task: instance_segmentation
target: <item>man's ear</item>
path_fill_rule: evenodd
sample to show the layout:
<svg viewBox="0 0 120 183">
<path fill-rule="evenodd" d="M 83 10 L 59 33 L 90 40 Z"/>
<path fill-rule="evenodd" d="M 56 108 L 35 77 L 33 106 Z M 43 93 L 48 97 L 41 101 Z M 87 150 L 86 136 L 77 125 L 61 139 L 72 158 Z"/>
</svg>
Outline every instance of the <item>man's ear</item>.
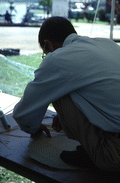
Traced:
<svg viewBox="0 0 120 183">
<path fill-rule="evenodd" d="M 45 44 L 44 51 L 47 53 L 52 52 L 56 49 L 54 49 L 54 45 L 53 42 L 52 42 L 48 40 L 44 40 L 44 44 L 45 42 L 44 46 Z"/>
</svg>

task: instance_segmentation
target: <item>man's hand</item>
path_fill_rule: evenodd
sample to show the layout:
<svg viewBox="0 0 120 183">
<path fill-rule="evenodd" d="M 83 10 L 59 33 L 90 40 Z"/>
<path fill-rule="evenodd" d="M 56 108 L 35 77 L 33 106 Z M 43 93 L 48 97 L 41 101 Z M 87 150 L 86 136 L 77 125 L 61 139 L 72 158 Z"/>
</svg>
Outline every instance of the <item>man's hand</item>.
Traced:
<svg viewBox="0 0 120 183">
<path fill-rule="evenodd" d="M 55 131 L 60 132 L 62 129 L 61 122 L 60 124 L 59 116 L 57 115 L 53 118 L 52 127 Z"/>
<path fill-rule="evenodd" d="M 44 125 L 42 123 L 39 129 L 36 133 L 32 134 L 31 135 L 32 138 L 37 138 L 41 135 L 43 131 L 46 133 L 47 137 L 51 137 L 49 129 Z"/>
</svg>

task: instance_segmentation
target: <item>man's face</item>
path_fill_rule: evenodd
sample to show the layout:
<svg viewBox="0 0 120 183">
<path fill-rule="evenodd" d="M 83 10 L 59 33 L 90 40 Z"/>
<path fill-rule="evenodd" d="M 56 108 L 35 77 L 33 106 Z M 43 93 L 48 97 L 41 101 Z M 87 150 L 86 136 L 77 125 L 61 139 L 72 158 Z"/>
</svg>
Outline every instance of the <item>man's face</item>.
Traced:
<svg viewBox="0 0 120 183">
<path fill-rule="evenodd" d="M 62 47 L 62 43 L 58 43 L 47 40 L 45 40 L 44 43 L 45 43 L 43 49 L 43 56 L 41 57 L 45 57 L 44 54 L 46 54 L 46 55 L 50 52 L 52 52 L 61 47 Z"/>
<path fill-rule="evenodd" d="M 46 56 L 49 52 L 53 52 L 54 50 L 51 42 L 47 41 L 46 41 L 43 48 L 43 52 L 42 59 L 44 60 Z"/>
<path fill-rule="evenodd" d="M 47 55 L 49 52 L 52 52 L 52 50 L 49 45 L 49 43 L 45 43 L 43 48 L 43 52 Z"/>
</svg>

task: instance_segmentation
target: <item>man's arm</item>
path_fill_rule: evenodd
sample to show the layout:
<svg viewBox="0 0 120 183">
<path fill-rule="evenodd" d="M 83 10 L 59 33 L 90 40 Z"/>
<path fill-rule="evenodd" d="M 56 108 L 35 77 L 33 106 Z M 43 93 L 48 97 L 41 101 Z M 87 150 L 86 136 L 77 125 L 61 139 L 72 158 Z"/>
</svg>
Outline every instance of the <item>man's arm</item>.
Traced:
<svg viewBox="0 0 120 183">
<path fill-rule="evenodd" d="M 45 125 L 41 124 L 41 125 L 37 132 L 32 134 L 31 135 L 32 138 L 37 138 L 43 133 L 41 132 L 45 132 L 47 136 L 47 137 L 51 137 L 50 131 L 49 130 Z"/>
<path fill-rule="evenodd" d="M 38 130 L 39 128 L 40 130 L 42 120 L 43 120 L 44 115 L 47 109 L 47 107 L 46 107 L 39 109 L 36 110 L 32 112 L 31 110 L 33 110 L 29 108 L 30 112 L 28 111 L 27 115 L 25 112 L 26 112 L 25 109 L 26 107 L 24 103 L 24 108 L 22 112 L 20 109 L 21 104 L 22 106 L 21 100 L 15 107 L 13 113 L 13 117 L 16 121 L 17 122 L 21 129 L 22 130 L 28 133 L 33 134 L 37 132 Z M 36 108 L 36 106 L 33 107 Z"/>
<path fill-rule="evenodd" d="M 47 55 L 48 59 L 46 57 L 46 59 L 35 72 L 35 78 L 33 81 L 29 82 L 25 89 L 24 94 L 22 98 L 19 103 L 15 106 L 13 114 L 13 117 L 21 128 L 24 131 L 28 133 L 32 134 L 36 133 L 39 129 L 44 116 L 47 109 L 48 105 L 59 98 L 64 95 L 65 91 L 65 88 L 63 91 L 63 87 L 66 86 L 66 80 L 60 70 L 60 68 L 58 71 L 56 64 L 54 64 L 55 60 L 50 56 L 48 57 Z M 52 64 L 51 62 L 52 59 Z"/>
<path fill-rule="evenodd" d="M 31 134 L 36 133 L 39 129 L 47 108 L 51 102 L 52 103 L 60 98 L 65 95 L 69 93 L 73 90 L 76 89 L 76 80 L 72 79 L 71 81 L 71 76 L 68 76 L 73 73 L 70 73 L 68 68 L 63 65 L 66 63 L 62 58 L 61 60 L 60 53 L 59 57 L 55 57 L 56 53 L 55 54 L 49 53 L 46 58 L 35 72 L 35 79 L 29 83 L 28 84 L 24 92 L 24 94 L 20 102 L 16 105 L 14 110 L 13 115 L 14 118 L 21 128 L 24 131 Z M 70 82 L 71 82 L 75 83 L 74 84 L 71 88 Z"/>
</svg>

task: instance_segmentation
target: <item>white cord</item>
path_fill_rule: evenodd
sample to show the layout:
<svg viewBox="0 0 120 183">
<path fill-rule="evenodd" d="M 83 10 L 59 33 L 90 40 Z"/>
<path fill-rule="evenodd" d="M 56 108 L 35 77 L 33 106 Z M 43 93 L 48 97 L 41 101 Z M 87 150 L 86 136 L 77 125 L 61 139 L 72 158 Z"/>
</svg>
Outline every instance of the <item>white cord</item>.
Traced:
<svg viewBox="0 0 120 183">
<path fill-rule="evenodd" d="M 95 13 L 95 14 L 92 25 L 91 31 L 90 34 L 90 38 L 92 36 L 93 26 L 94 28 L 94 23 L 96 19 L 97 14 L 100 3 L 100 0 L 98 0 L 97 7 Z"/>
</svg>

